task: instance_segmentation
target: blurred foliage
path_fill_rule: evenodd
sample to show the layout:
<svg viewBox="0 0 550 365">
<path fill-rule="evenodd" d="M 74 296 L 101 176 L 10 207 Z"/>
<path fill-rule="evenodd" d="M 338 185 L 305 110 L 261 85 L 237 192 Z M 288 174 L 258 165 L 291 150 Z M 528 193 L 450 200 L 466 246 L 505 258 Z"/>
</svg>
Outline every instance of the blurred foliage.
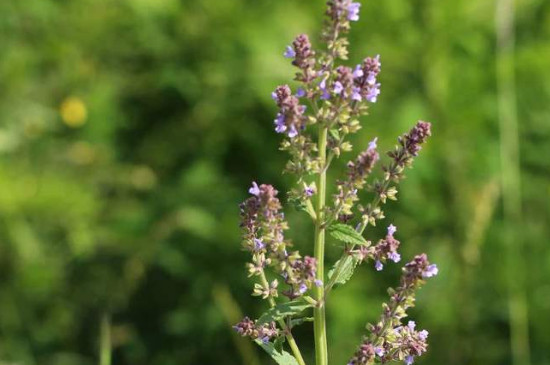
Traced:
<svg viewBox="0 0 550 365">
<path fill-rule="evenodd" d="M 245 253 L 239 251 L 238 206 L 252 180 L 272 183 L 285 192 L 293 180 L 280 174 L 287 156 L 278 151 L 279 137 L 272 131 L 273 107 L 269 91 L 292 76 L 293 70 L 280 54 L 297 33 L 319 34 L 324 2 L 248 0 L 77 0 L 0 1 L 0 237 L 0 364 L 84 365 L 97 363 L 100 320 L 105 313 L 112 314 L 113 362 L 120 365 L 225 364 L 268 362 L 267 358 L 236 339 L 228 324 L 243 313 L 256 315 L 264 309 L 249 295 L 251 286 L 244 272 Z M 413 316 L 431 335 L 430 352 L 419 364 L 510 364 L 504 237 L 516 232 L 527 269 L 517 275 L 526 289 L 530 318 L 530 341 L 533 365 L 550 364 L 550 247 L 550 1 L 526 0 L 517 3 L 516 62 L 523 217 L 512 224 L 502 219 L 495 69 L 494 1 L 391 0 L 363 2 L 361 21 L 351 30 L 351 62 L 378 53 L 382 55 L 382 94 L 355 143 L 362 148 L 375 134 L 380 136 L 379 146 L 386 149 L 419 118 L 433 122 L 434 136 L 401 187 L 398 204 L 391 203 L 386 214 L 398 226 L 405 259 L 425 249 L 440 266 L 440 276 L 423 289 Z M 365 266 L 347 286 L 336 291 L 328 308 L 331 363 L 344 364 L 358 343 L 365 323 L 378 317 L 385 287 L 396 284 L 399 271 L 395 265 L 384 276 Z M 298 247 L 308 253 L 312 226 L 292 209 L 287 211 Z M 312 354 L 311 330 L 305 327 L 297 332 L 306 354 Z M 329 250 L 330 259 L 337 258 L 335 248 Z M 369 234 L 377 238 L 383 228 Z"/>
</svg>

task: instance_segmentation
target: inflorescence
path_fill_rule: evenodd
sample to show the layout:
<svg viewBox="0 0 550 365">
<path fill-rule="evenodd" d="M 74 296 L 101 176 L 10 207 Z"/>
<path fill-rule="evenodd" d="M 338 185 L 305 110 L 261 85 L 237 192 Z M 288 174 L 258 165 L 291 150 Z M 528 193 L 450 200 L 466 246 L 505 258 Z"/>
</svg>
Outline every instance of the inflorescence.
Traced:
<svg viewBox="0 0 550 365">
<path fill-rule="evenodd" d="M 332 0 L 327 2 L 326 21 L 322 34 L 326 50 L 316 51 L 306 34 L 298 35 L 283 53 L 297 70 L 294 79 L 299 85 L 294 91 L 286 84 L 277 87 L 271 95 L 277 106 L 274 129 L 284 137 L 280 148 L 291 155 L 284 172 L 296 175 L 296 185 L 289 193 L 289 200 L 308 213 L 316 226 L 316 235 L 332 228 L 339 231 L 335 238 L 344 242 L 342 258 L 336 262 L 328 276 L 324 276 L 322 255 L 302 256 L 285 236 L 288 226 L 277 191 L 272 185 L 253 183 L 249 190 L 250 197 L 240 205 L 243 248 L 250 253 L 251 259 L 247 266 L 249 276 L 257 278 L 252 294 L 267 300 L 271 308 L 266 314 L 269 321 L 245 318 L 233 328 L 240 334 L 268 346 L 277 338 L 286 338 L 299 365 L 305 364 L 292 336 L 292 327 L 307 320 L 298 316 L 305 307 L 321 308 L 326 305 L 328 295 L 335 284 L 343 284 L 344 267 L 351 259 L 354 266 L 371 259 L 376 270 L 381 271 L 388 262 L 401 262 L 400 243 L 395 236 L 397 229 L 393 224 L 388 225 L 386 235 L 375 244 L 362 238 L 366 228 L 385 218 L 382 206 L 389 200 L 397 200 L 397 185 L 404 177 L 404 170 L 411 165 L 431 133 L 431 123 L 420 121 L 408 132 L 399 137 L 395 148 L 385 154 L 387 162 L 381 163 L 381 177 L 373 178 L 377 166 L 383 159 L 378 151 L 378 138 L 372 139 L 365 150 L 348 162 L 345 176 L 336 181 L 331 204 L 325 204 L 326 172 L 333 161 L 354 148 L 347 138 L 361 129 L 359 118 L 367 114 L 370 105 L 377 102 L 381 91 L 381 85 L 378 79 L 381 68 L 380 56 L 368 57 L 353 67 L 336 64 L 348 58 L 348 41 L 346 37 L 352 22 L 359 20 L 360 3 L 349 0 Z M 378 322 L 367 326 L 368 333 L 347 365 L 362 365 L 400 361 L 408 365 L 427 350 L 428 331 L 417 331 L 415 322 L 402 323 L 408 309 L 414 305 L 416 291 L 431 277 L 438 273 L 437 265 L 429 263 L 426 254 L 420 254 L 404 266 L 399 286 L 389 290 L 390 297 Z M 370 192 L 373 200 L 365 205 L 358 204 L 361 190 Z M 279 308 L 278 301 L 286 308 Z M 281 295 L 289 298 L 281 301 Z"/>
</svg>

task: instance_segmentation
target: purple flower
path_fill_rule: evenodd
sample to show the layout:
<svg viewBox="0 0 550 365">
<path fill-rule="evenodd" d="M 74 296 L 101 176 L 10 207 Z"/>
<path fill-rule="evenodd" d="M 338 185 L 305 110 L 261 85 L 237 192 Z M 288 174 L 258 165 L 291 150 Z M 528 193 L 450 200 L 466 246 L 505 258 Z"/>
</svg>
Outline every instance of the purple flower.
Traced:
<svg viewBox="0 0 550 365">
<path fill-rule="evenodd" d="M 334 83 L 333 92 L 336 94 L 341 94 L 341 93 L 344 89 L 344 88 L 341 82 L 337 81 Z"/>
<path fill-rule="evenodd" d="M 353 78 L 359 78 L 363 76 L 364 74 L 361 65 L 356 65 L 356 66 L 353 72 Z"/>
<path fill-rule="evenodd" d="M 284 53 L 284 57 L 287 58 L 294 58 L 296 56 L 296 52 L 294 50 L 292 46 L 287 46 L 285 51 Z"/>
<path fill-rule="evenodd" d="M 427 339 L 429 332 L 427 330 L 423 330 L 418 333 L 418 337 L 420 340 L 424 341 Z"/>
<path fill-rule="evenodd" d="M 297 136 L 298 134 L 298 132 L 294 125 L 291 125 L 289 130 L 287 134 L 289 138 L 293 138 Z"/>
<path fill-rule="evenodd" d="M 351 99 L 357 101 L 361 101 L 362 99 L 361 93 L 361 89 L 358 87 L 354 87 L 353 86 L 352 91 Z"/>
<path fill-rule="evenodd" d="M 375 150 L 377 147 L 377 143 L 378 137 L 376 137 L 371 141 L 369 142 L 368 146 L 368 150 Z M 389 226 L 388 229 L 389 231 Z"/>
<path fill-rule="evenodd" d="M 251 195 L 258 196 L 260 195 L 260 190 L 256 182 L 252 182 L 252 186 L 248 191 Z"/>
<path fill-rule="evenodd" d="M 306 186 L 304 189 L 304 193 L 306 197 L 310 197 L 314 195 L 315 193 L 315 188 L 312 184 L 312 186 Z"/>
<path fill-rule="evenodd" d="M 393 236 L 397 230 L 397 227 L 392 224 L 390 224 L 387 228 L 387 233 L 388 235 L 393 237 Z"/>
<path fill-rule="evenodd" d="M 277 101 L 278 97 L 276 90 L 275 92 L 274 90 L 271 94 L 271 98 L 275 101 Z"/>
<path fill-rule="evenodd" d="M 304 97 L 306 94 L 305 90 L 302 88 L 298 88 L 295 95 L 298 97 Z"/>
<path fill-rule="evenodd" d="M 317 279 L 314 281 L 315 286 L 320 287 L 324 284 L 323 283 L 321 280 Z"/>
<path fill-rule="evenodd" d="M 429 278 L 437 275 L 438 273 L 438 269 L 436 264 L 430 264 L 423 273 L 422 276 L 425 278 Z"/>
<path fill-rule="evenodd" d="M 375 267 L 377 271 L 381 271 L 383 268 L 383 263 L 382 265 L 381 261 L 377 260 L 375 263 Z"/>
<path fill-rule="evenodd" d="M 373 85 L 376 83 L 376 74 L 373 72 L 369 72 L 366 79 L 367 84 L 372 86 Z"/>
<path fill-rule="evenodd" d="M 405 363 L 406 365 L 410 365 L 413 364 L 414 360 L 414 357 L 410 355 L 409 355 L 405 357 Z"/>
<path fill-rule="evenodd" d="M 358 21 L 359 19 L 359 9 L 361 5 L 360 3 L 352 2 L 348 7 L 348 12 L 347 19 L 351 21 Z"/>
<path fill-rule="evenodd" d="M 278 133 L 282 133 L 286 131 L 287 127 L 285 123 L 285 119 L 284 115 L 279 113 L 274 121 L 275 127 L 276 125 L 275 131 Z"/>
<path fill-rule="evenodd" d="M 265 246 L 265 245 L 260 239 L 254 238 L 254 249 L 257 251 L 259 251 L 266 247 Z"/>
<path fill-rule="evenodd" d="M 414 330 L 416 326 L 416 325 L 415 321 L 408 321 L 408 325 L 407 323 L 408 328 L 412 331 L 414 331 Z"/>
<path fill-rule="evenodd" d="M 401 257 L 399 253 L 395 252 L 391 252 L 388 254 L 388 258 L 394 262 L 394 263 L 398 263 L 401 259 Z"/>
<path fill-rule="evenodd" d="M 307 285 L 302 283 L 299 287 L 299 290 L 298 290 L 300 294 L 302 294 L 306 292 L 308 288 L 307 289 Z"/>
<path fill-rule="evenodd" d="M 375 347 L 374 350 L 375 354 L 380 357 L 384 356 L 385 352 L 383 348 L 381 347 Z"/>
<path fill-rule="evenodd" d="M 372 103 L 376 103 L 377 99 L 377 97 L 380 93 L 380 83 L 377 83 L 368 89 L 368 91 L 366 97 L 367 100 Z"/>
<path fill-rule="evenodd" d="M 330 98 L 330 95 L 328 91 L 327 92 L 326 83 L 327 77 L 326 77 L 319 83 L 319 87 L 322 92 L 321 98 L 322 100 L 326 100 Z"/>
</svg>

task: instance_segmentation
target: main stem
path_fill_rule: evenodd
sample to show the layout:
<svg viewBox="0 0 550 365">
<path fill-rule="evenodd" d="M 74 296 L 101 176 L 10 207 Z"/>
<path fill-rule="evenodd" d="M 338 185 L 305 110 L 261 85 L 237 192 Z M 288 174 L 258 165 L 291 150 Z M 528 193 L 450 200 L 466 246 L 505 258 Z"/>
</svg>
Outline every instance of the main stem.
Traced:
<svg viewBox="0 0 550 365">
<path fill-rule="evenodd" d="M 318 147 L 321 170 L 318 183 L 318 197 L 316 211 L 316 217 L 314 250 L 314 254 L 317 261 L 317 268 L 316 279 L 324 283 L 324 261 L 325 229 L 324 222 L 325 216 L 324 212 L 326 197 L 326 159 L 327 136 L 328 128 L 325 126 L 321 126 L 319 132 Z M 328 365 L 328 359 L 327 341 L 326 330 L 326 320 L 324 296 L 324 284 L 315 287 L 315 295 L 318 302 L 318 306 L 314 308 L 314 331 L 316 359 L 316 365 Z"/>
</svg>

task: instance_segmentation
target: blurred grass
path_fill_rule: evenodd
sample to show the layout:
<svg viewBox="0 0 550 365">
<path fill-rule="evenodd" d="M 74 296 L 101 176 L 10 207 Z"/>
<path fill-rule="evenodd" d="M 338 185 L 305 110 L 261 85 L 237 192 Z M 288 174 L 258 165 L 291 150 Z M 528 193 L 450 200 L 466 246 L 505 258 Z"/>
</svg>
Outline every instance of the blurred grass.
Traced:
<svg viewBox="0 0 550 365">
<path fill-rule="evenodd" d="M 278 151 L 279 136 L 272 132 L 273 107 L 269 94 L 276 85 L 288 81 L 294 72 L 280 54 L 296 34 L 306 32 L 317 38 L 324 2 L 225 0 L 191 2 L 186 0 L 81 0 L 77 1 L 29 0 L 0 3 L 0 185 L 0 314 L 0 364 L 98 364 L 100 323 L 103 313 L 111 313 L 113 364 L 158 365 L 211 363 L 226 364 L 243 362 L 228 322 L 227 298 L 233 297 L 241 312 L 255 317 L 264 309 L 250 294 L 244 267 L 247 255 L 239 250 L 238 203 L 244 199 L 249 181 L 271 182 L 284 192 L 293 181 L 280 173 L 287 157 Z M 387 214 L 398 227 L 404 259 L 425 250 L 441 268 L 440 275 L 422 290 L 412 316 L 431 333 L 430 352 L 419 364 L 512 364 L 507 287 L 517 281 L 526 295 L 531 363 L 550 365 L 548 324 L 550 320 L 550 108 L 550 1 L 528 0 L 516 3 L 515 48 L 512 54 L 517 104 L 521 219 L 511 219 L 503 213 L 500 149 L 510 147 L 499 135 L 494 2 L 415 0 L 363 1 L 361 19 L 351 31 L 351 63 L 378 52 L 382 59 L 382 93 L 354 143 L 361 148 L 376 134 L 385 150 L 419 118 L 433 122 L 434 136 L 400 188 L 398 204 L 389 204 Z M 332 362 L 344 364 L 357 345 L 366 323 L 377 318 L 387 285 L 397 285 L 399 268 L 390 266 L 383 276 L 364 266 L 347 287 L 338 290 L 328 311 Z M 287 209 L 297 247 L 311 253 L 311 225 L 297 213 Z M 297 330 L 306 354 L 312 355 L 311 328 Z M 523 261 L 527 266 L 512 266 L 505 249 L 507 241 Z M 336 249 L 328 247 L 329 259 L 336 259 Z M 384 227 L 370 233 L 375 239 Z M 258 352 L 262 364 L 269 361 Z"/>
</svg>

